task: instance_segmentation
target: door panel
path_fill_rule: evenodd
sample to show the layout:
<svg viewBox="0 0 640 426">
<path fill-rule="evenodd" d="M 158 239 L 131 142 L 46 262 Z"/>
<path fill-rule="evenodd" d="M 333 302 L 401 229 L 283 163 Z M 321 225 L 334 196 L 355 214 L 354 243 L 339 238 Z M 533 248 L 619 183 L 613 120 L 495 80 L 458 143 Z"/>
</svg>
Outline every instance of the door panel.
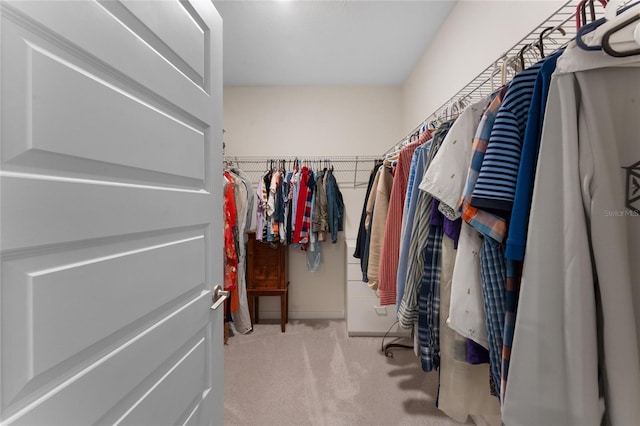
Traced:
<svg viewBox="0 0 640 426">
<path fill-rule="evenodd" d="M 61 154 L 194 178 L 203 181 L 204 157 L 204 129 L 191 127 L 165 112 L 146 104 L 141 100 L 78 67 L 54 57 L 51 53 L 33 49 L 29 52 L 32 69 L 25 72 L 32 75 L 29 90 L 34 101 L 31 110 L 31 148 Z M 95 134 L 90 144 L 86 144 L 86 134 Z M 74 123 L 74 126 L 60 126 L 60 123 Z M 78 88 L 73 91 L 67 90 L 69 86 Z M 144 128 L 139 125 L 141 120 L 145 123 Z M 59 84 L 50 85 L 51 80 Z"/>
<path fill-rule="evenodd" d="M 184 423 L 185 426 L 193 426 L 198 425 L 205 424 L 204 418 L 206 418 L 205 410 L 203 407 L 214 405 L 216 405 L 213 400 L 213 393 L 209 392 L 203 399 L 202 402 L 197 405 L 189 415 L 187 419 Z M 222 407 L 222 404 L 219 405 Z"/>
<path fill-rule="evenodd" d="M 201 374 L 199 367 L 205 363 L 206 355 L 205 339 L 202 338 L 161 378 L 156 382 L 149 392 L 139 399 L 132 409 L 119 419 L 114 424 L 130 425 L 135 426 L 142 424 L 182 424 L 186 419 L 186 415 L 190 412 L 189 408 L 202 400 L 202 390 L 206 383 L 206 378 Z M 150 418 L 148 413 L 153 413 Z"/>
<path fill-rule="evenodd" d="M 222 64 L 211 59 L 219 54 L 217 44 L 221 44 L 221 19 L 209 1 L 178 2 L 184 9 L 201 13 L 196 22 L 202 22 L 205 40 L 205 80 L 203 85 L 197 85 L 182 72 L 179 65 L 152 47 L 160 43 L 157 36 L 151 33 L 138 22 L 136 27 L 130 27 L 108 10 L 111 1 L 100 2 L 88 1 L 70 1 L 68 5 L 58 1 L 54 7 L 47 5 L 48 1 L 5 1 L 14 13 L 11 18 L 31 32 L 44 38 L 70 53 L 84 58 L 115 78 L 119 79 L 161 101 L 166 101 L 193 115 L 203 123 L 208 123 L 214 107 L 203 94 L 221 94 L 222 87 L 218 85 L 221 76 Z M 155 7 L 153 2 L 141 1 L 148 7 Z"/>
<path fill-rule="evenodd" d="M 165 49 L 162 43 L 157 45 L 157 49 L 165 52 L 169 51 L 176 52 L 171 61 L 177 67 L 199 85 L 203 86 L 205 69 L 205 56 L 206 35 L 201 26 L 196 22 L 197 14 L 189 11 L 177 2 L 157 2 L 152 9 L 144 6 L 140 1 L 132 0 L 126 0 L 121 3 L 147 27 L 162 40 L 166 40 L 168 45 Z M 122 11 L 118 13 L 116 8 L 118 4 L 114 2 L 108 3 L 103 2 L 103 6 L 110 9 L 113 13 L 124 18 L 126 14 Z M 154 39 L 153 34 L 145 38 L 149 40 Z"/>
<path fill-rule="evenodd" d="M 94 179 L 80 179 L 40 174 L 5 172 L 2 187 L 2 220 L 12 224 L 2 228 L 2 246 L 5 251 L 26 250 L 30 247 L 43 246 L 96 239 L 135 233 L 174 229 L 189 226 L 205 226 L 220 208 L 214 204 L 208 192 L 201 190 L 186 190 L 157 186 L 149 186 Z"/>
<path fill-rule="evenodd" d="M 109 71 L 85 55 L 51 42 L 54 36 L 40 36 L 7 19 L 3 26 L 3 51 L 11 60 L 3 64 L 3 72 L 13 85 L 3 92 L 3 104 L 7 106 L 6 132 L 20 137 L 9 138 L 2 146 L 3 161 L 8 168 L 14 164 L 27 165 L 34 156 L 48 154 L 46 158 L 55 167 L 62 154 L 77 167 L 90 161 L 95 167 L 84 175 L 108 173 L 109 166 L 128 166 L 136 169 L 139 179 L 158 171 L 166 177 L 181 176 L 194 179 L 188 186 L 202 188 L 204 177 L 204 152 L 206 137 L 206 125 L 193 115 L 187 113 L 174 103 L 159 100 L 149 91 L 138 88 L 136 84 L 113 70 Z M 184 81 L 185 77 L 173 71 L 171 78 L 166 84 Z M 117 171 L 107 176 L 118 177 Z M 147 177 L 147 181 L 154 181 L 153 177 Z M 68 176 L 68 166 L 63 173 Z"/>
<path fill-rule="evenodd" d="M 195 239 L 177 241 L 130 251 L 106 254 L 110 251 L 103 249 L 100 257 L 84 258 L 72 264 L 59 264 L 54 267 L 40 270 L 32 261 L 29 269 L 16 271 L 22 277 L 14 276 L 6 287 L 13 309 L 22 314 L 8 320 L 18 328 L 25 327 L 24 334 L 30 336 L 25 345 L 16 345 L 7 349 L 25 353 L 30 361 L 28 368 L 31 377 L 40 374 L 139 319 L 183 295 L 204 288 L 204 242 L 202 236 Z M 5 266 L 12 269 L 17 262 L 7 262 Z M 74 321 L 81 317 L 84 321 Z"/>
<path fill-rule="evenodd" d="M 119 344 L 117 348 L 106 354 L 88 355 L 89 366 L 78 370 L 56 386 L 50 380 L 44 384 L 34 383 L 45 392 L 15 416 L 16 424 L 37 425 L 86 425 L 96 423 L 103 417 L 121 417 L 163 377 L 194 345 L 188 342 L 194 338 L 201 339 L 206 337 L 208 316 L 206 311 L 211 304 L 209 295 L 205 293 L 181 307 L 152 326 L 140 332 L 133 338 Z M 155 423 L 143 422 L 149 426 Z M 43 377 L 43 382 L 50 377 Z"/>
<path fill-rule="evenodd" d="M 222 424 L 222 311 L 210 311 L 213 285 L 222 281 L 221 106 L 222 75 L 221 19 L 209 1 L 186 2 L 0 1 L 0 108 L 0 224 L 1 282 L 0 293 L 0 420 L 5 424 L 51 425 L 120 424 Z"/>
</svg>

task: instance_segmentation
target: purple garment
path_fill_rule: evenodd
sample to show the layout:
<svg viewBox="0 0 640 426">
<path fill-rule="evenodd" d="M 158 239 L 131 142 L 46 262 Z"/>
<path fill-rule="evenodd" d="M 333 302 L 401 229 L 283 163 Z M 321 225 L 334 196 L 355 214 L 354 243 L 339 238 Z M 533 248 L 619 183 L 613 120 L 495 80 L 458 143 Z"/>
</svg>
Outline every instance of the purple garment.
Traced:
<svg viewBox="0 0 640 426">
<path fill-rule="evenodd" d="M 433 199 L 430 224 L 433 226 L 443 226 L 445 235 L 453 240 L 456 248 L 459 239 L 461 228 L 461 220 L 460 218 L 454 221 L 448 219 L 438 210 L 439 202 L 437 199 Z M 488 350 L 471 339 L 466 339 L 466 361 L 471 364 L 488 364 L 490 360 Z"/>
<path fill-rule="evenodd" d="M 444 216 L 439 209 L 440 201 L 434 198 L 432 202 L 432 207 L 430 224 L 433 226 L 443 227 L 444 235 L 445 235 L 454 241 L 454 248 L 457 249 L 458 241 L 460 236 L 461 228 L 461 218 L 452 221 Z"/>
<path fill-rule="evenodd" d="M 263 197 L 264 183 L 261 179 L 256 192 L 257 198 L 256 223 L 256 235 L 255 237 L 257 241 L 262 241 L 263 237 L 263 231 L 265 224 L 265 211 L 264 213 L 265 206 L 263 201 Z"/>
<path fill-rule="evenodd" d="M 487 364 L 490 362 L 489 351 L 485 348 L 479 344 L 472 340 L 467 338 L 466 341 L 466 361 L 470 364 Z"/>
<path fill-rule="evenodd" d="M 451 220 L 445 217 L 443 226 L 444 230 L 444 234 L 448 237 L 453 240 L 454 244 L 454 248 L 457 249 L 459 239 L 461 230 L 461 222 L 462 222 L 461 218 L 456 219 L 455 221 L 451 221 Z"/>
<path fill-rule="evenodd" d="M 443 226 L 444 216 L 439 210 L 438 208 L 440 201 L 434 198 L 432 201 L 432 208 L 430 221 L 430 225 L 433 226 L 441 227 Z"/>
</svg>

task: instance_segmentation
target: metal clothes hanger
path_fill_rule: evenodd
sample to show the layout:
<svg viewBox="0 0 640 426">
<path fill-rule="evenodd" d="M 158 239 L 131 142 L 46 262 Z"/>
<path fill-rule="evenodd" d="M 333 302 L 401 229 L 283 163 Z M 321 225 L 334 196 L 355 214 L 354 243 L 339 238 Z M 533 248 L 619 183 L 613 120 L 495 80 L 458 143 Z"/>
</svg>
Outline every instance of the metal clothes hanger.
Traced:
<svg viewBox="0 0 640 426">
<path fill-rule="evenodd" d="M 467 105 L 465 97 L 460 97 L 452 101 L 448 109 L 449 120 L 457 118 L 463 112 Z"/>
<path fill-rule="evenodd" d="M 500 69 L 499 62 L 499 58 L 493 65 L 493 69 L 491 73 L 490 79 L 491 83 L 491 92 L 493 92 L 498 89 L 494 86 L 494 78 L 499 75 L 500 75 Z"/>
<path fill-rule="evenodd" d="M 453 100 L 449 102 L 450 103 L 446 106 L 445 113 L 445 121 L 451 120 L 455 115 L 457 112 L 457 108 L 455 100 Z"/>
</svg>

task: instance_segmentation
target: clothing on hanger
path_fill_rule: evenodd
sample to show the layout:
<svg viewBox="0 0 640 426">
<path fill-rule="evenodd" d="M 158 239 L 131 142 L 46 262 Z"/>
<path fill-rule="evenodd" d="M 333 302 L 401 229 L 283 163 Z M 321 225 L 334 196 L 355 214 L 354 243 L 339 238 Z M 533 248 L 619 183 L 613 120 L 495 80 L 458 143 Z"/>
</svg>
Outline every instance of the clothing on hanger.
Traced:
<svg viewBox="0 0 640 426">
<path fill-rule="evenodd" d="M 640 109 L 636 100 L 640 94 L 640 55 L 616 58 L 599 52 L 584 51 L 571 44 L 559 59 L 551 81 L 537 167 L 533 192 L 509 376 L 506 388 L 503 417 L 506 424 L 525 418 L 537 423 L 582 424 L 595 421 L 613 424 L 637 424 L 640 420 L 640 350 L 638 345 L 640 300 L 637 278 L 640 272 L 638 263 L 640 232 L 634 188 L 634 169 L 640 162 L 640 146 L 637 142 Z M 563 373 L 538 372 L 533 383 L 531 365 L 553 365 Z M 630 9 L 610 23 L 623 22 L 639 9 Z M 607 29 L 599 27 L 594 33 L 593 40 L 598 40 Z"/>
<path fill-rule="evenodd" d="M 396 281 L 399 257 L 402 220 L 402 216 L 404 209 L 411 163 L 416 148 L 431 138 L 431 130 L 425 130 L 416 142 L 407 145 L 399 152 L 398 161 L 393 178 L 393 182 L 389 202 L 388 216 L 385 225 L 380 261 L 378 286 L 381 306 L 396 304 Z"/>
</svg>

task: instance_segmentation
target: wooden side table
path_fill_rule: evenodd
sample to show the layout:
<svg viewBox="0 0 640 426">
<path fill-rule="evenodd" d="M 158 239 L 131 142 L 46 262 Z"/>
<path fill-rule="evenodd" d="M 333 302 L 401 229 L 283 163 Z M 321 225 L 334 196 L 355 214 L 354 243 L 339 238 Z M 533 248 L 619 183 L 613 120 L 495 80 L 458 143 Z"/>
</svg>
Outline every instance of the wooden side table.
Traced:
<svg viewBox="0 0 640 426">
<path fill-rule="evenodd" d="M 288 286 L 287 275 L 288 247 L 279 243 L 268 243 L 255 240 L 255 231 L 249 231 L 247 249 L 247 297 L 252 324 L 259 322 L 259 296 L 279 296 L 281 309 L 280 321 L 281 325 L 281 331 L 284 332 L 288 321 Z"/>
</svg>

